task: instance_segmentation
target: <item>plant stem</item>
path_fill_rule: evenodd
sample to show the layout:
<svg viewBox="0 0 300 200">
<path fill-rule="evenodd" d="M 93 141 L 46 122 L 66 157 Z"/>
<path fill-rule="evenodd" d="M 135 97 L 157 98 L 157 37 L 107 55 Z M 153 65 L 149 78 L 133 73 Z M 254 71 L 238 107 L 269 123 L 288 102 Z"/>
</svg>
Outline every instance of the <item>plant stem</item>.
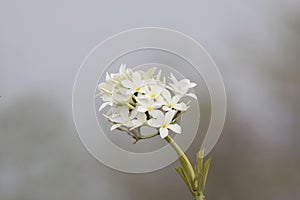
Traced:
<svg viewBox="0 0 300 200">
<path fill-rule="evenodd" d="M 205 200 L 204 196 L 202 195 L 195 195 L 194 198 L 194 200 Z"/>
<path fill-rule="evenodd" d="M 185 165 L 189 172 L 190 178 L 189 176 L 190 180 L 194 180 L 195 178 L 195 174 L 192 166 L 189 160 L 185 154 L 182 150 L 170 136 L 166 136 L 165 139 L 173 148 L 177 153 L 178 155 L 182 165 Z M 189 183 L 191 184 L 192 187 L 193 185 L 193 183 Z"/>
<path fill-rule="evenodd" d="M 154 134 L 145 135 L 141 135 L 139 139 L 147 139 L 152 138 L 158 135 L 158 133 L 152 133 Z"/>
</svg>

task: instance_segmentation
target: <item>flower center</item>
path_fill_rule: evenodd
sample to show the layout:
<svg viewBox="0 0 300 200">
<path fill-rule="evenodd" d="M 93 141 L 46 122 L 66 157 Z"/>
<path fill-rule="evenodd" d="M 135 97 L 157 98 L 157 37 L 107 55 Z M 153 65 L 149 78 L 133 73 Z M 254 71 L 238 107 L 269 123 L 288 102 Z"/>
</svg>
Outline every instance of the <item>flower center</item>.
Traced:
<svg viewBox="0 0 300 200">
<path fill-rule="evenodd" d="M 148 111 L 151 111 L 152 109 L 151 105 L 150 107 L 149 105 L 147 108 Z"/>
<path fill-rule="evenodd" d="M 149 96 L 153 99 L 157 96 L 155 95 L 157 94 L 153 93 Z"/>
<path fill-rule="evenodd" d="M 162 126 L 162 128 L 167 128 L 167 124 L 163 123 Z"/>
<path fill-rule="evenodd" d="M 140 91 L 141 88 L 138 86 L 134 89 L 137 91 Z"/>
<path fill-rule="evenodd" d="M 168 108 L 172 108 L 174 106 L 172 104 L 168 104 L 167 106 Z"/>
</svg>

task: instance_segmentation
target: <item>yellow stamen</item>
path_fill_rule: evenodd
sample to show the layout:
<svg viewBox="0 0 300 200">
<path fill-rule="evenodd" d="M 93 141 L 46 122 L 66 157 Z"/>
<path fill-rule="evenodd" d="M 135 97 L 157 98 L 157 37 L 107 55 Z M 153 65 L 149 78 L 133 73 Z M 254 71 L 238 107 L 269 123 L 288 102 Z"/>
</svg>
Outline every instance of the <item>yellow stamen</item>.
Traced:
<svg viewBox="0 0 300 200">
<path fill-rule="evenodd" d="M 169 105 L 166 107 L 171 108 L 174 106 L 172 104 L 167 104 Z"/>
<path fill-rule="evenodd" d="M 151 111 L 152 109 L 151 105 L 150 107 L 149 105 L 147 108 L 148 111 Z"/>
<path fill-rule="evenodd" d="M 167 128 L 167 126 L 164 122 L 162 125 L 162 128 Z"/>
<path fill-rule="evenodd" d="M 141 88 L 138 86 L 134 89 L 139 92 Z"/>
<path fill-rule="evenodd" d="M 157 96 L 155 95 L 157 94 L 153 93 L 149 96 L 153 99 Z"/>
</svg>

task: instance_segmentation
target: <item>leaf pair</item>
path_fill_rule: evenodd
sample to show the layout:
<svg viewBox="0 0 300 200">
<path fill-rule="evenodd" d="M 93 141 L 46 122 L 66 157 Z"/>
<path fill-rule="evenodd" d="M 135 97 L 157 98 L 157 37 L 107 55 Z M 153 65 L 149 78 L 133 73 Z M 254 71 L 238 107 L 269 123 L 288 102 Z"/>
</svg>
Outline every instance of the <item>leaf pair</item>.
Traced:
<svg viewBox="0 0 300 200">
<path fill-rule="evenodd" d="M 204 192 L 207 179 L 209 169 L 211 161 L 211 158 L 207 159 L 203 164 L 204 151 L 202 148 L 197 154 L 196 164 L 195 169 L 196 173 L 196 177 L 199 183 L 199 190 L 203 192 Z"/>
<path fill-rule="evenodd" d="M 180 160 L 182 167 L 179 167 L 175 168 L 176 171 L 182 179 L 187 186 L 190 191 L 193 195 L 194 196 L 199 195 L 203 195 L 205 187 L 209 169 L 211 160 L 211 158 L 208 159 L 204 162 L 203 163 L 204 151 L 202 148 L 197 154 L 196 164 L 195 167 L 195 172 L 193 169 L 190 163 L 185 155 L 180 156 L 179 160 Z"/>
</svg>

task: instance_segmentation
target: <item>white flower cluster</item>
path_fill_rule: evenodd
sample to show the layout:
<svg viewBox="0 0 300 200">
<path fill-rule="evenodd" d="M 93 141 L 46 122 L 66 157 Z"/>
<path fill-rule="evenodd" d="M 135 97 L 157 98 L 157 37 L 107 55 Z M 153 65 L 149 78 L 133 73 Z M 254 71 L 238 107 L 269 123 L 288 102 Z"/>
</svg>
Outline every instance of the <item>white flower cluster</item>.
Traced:
<svg viewBox="0 0 300 200">
<path fill-rule="evenodd" d="M 103 115 L 112 123 L 111 130 L 117 129 L 131 133 L 139 134 L 140 135 L 139 131 L 142 126 L 149 126 L 157 129 L 158 133 L 163 139 L 167 136 L 170 129 L 176 133 L 181 133 L 181 127 L 175 122 L 178 116 L 189 108 L 188 103 L 183 103 L 182 98 L 186 96 L 196 98 L 195 94 L 191 93 L 188 93 L 189 89 L 195 87 L 196 83 L 192 83 L 187 78 L 179 81 L 171 74 L 170 75 L 171 82 L 167 86 L 165 77 L 161 81 L 161 70 L 155 74 L 157 68 L 150 68 L 147 72 L 141 71 L 136 71 L 126 68 L 126 65 L 120 65 L 119 73 L 113 74 L 106 74 L 106 82 L 100 83 L 98 88 L 101 92 L 99 95 L 104 102 L 99 109 L 100 112 L 104 107 L 109 106 L 110 108 L 107 114 Z"/>
</svg>

